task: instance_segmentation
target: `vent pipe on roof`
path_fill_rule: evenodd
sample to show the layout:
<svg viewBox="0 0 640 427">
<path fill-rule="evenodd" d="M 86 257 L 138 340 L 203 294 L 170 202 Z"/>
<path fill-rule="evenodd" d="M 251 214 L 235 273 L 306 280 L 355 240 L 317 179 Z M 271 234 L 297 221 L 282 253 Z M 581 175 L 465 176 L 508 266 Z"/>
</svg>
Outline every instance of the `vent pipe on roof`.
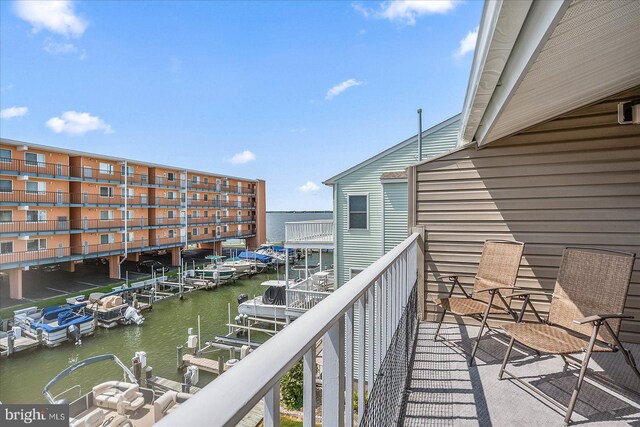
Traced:
<svg viewBox="0 0 640 427">
<path fill-rule="evenodd" d="M 418 162 L 422 161 L 422 110 L 420 107 L 417 111 L 418 115 Z"/>
</svg>

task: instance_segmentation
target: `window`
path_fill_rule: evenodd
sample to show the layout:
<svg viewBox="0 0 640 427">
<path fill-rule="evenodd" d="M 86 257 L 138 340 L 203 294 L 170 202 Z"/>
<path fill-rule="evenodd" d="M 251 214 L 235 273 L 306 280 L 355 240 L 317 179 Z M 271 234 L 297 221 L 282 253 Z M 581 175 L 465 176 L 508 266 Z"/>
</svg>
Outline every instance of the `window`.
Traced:
<svg viewBox="0 0 640 427">
<path fill-rule="evenodd" d="M 40 194 L 42 195 L 45 191 L 46 193 L 46 182 L 39 182 L 30 181 L 26 182 L 26 192 L 30 194 Z"/>
<path fill-rule="evenodd" d="M 226 233 L 228 232 L 228 225 L 224 225 L 223 228 L 223 232 Z"/>
<path fill-rule="evenodd" d="M 363 271 L 365 270 L 361 268 L 351 268 L 349 269 L 350 275 L 350 279 L 354 278 L 356 276 Z"/>
<path fill-rule="evenodd" d="M 203 234 L 208 235 L 209 233 L 208 228 L 205 227 L 203 233 Z"/>
<path fill-rule="evenodd" d="M 175 181 L 175 173 L 171 172 L 170 172 L 168 173 L 167 174 L 167 180 L 172 182 Z"/>
<path fill-rule="evenodd" d="M 124 221 L 125 218 L 129 220 L 135 219 L 134 218 L 134 212 L 130 210 L 125 211 L 121 211 L 121 217 Z M 126 214 L 124 213 L 126 212 Z"/>
<path fill-rule="evenodd" d="M 100 197 L 113 197 L 114 193 L 113 191 L 113 187 L 100 187 Z"/>
<path fill-rule="evenodd" d="M 203 197 L 204 201 L 208 201 L 208 194 L 204 194 Z"/>
<path fill-rule="evenodd" d="M 192 232 L 193 237 L 194 236 L 198 236 L 199 234 L 199 230 L 198 228 L 194 228 Z"/>
<path fill-rule="evenodd" d="M 134 175 L 134 166 L 127 166 L 126 171 L 126 175 L 129 177 L 133 177 Z M 121 165 L 121 173 L 124 177 L 125 173 L 125 166 L 123 165 Z"/>
<path fill-rule="evenodd" d="M 216 211 L 216 219 L 219 221 L 221 217 L 221 213 L 220 211 Z"/>
<path fill-rule="evenodd" d="M 219 191 L 220 191 L 221 181 L 220 179 L 216 179 L 216 190 Z"/>
<path fill-rule="evenodd" d="M 171 229 L 172 230 L 168 230 L 168 237 L 170 238 L 174 238 L 175 236 L 175 230 Z"/>
<path fill-rule="evenodd" d="M 10 210 L 3 210 L 1 211 L 0 212 L 0 223 L 3 223 L 12 222 L 12 211 Z"/>
<path fill-rule="evenodd" d="M 175 198 L 175 193 L 170 191 L 170 192 L 167 193 L 167 199 L 172 200 L 176 199 Z"/>
<path fill-rule="evenodd" d="M 100 236 L 100 244 L 109 244 L 114 243 L 114 235 L 112 234 L 103 234 L 101 235 Z"/>
<path fill-rule="evenodd" d="M 112 164 L 104 163 L 99 163 L 99 171 L 101 174 L 112 175 L 113 175 L 114 171 L 114 168 Z"/>
<path fill-rule="evenodd" d="M 368 195 L 348 195 L 349 221 L 349 229 L 367 229 L 368 227 L 367 209 L 368 201 Z"/>
<path fill-rule="evenodd" d="M 43 167 L 45 159 L 43 154 L 29 153 L 25 153 L 25 164 L 31 166 L 36 166 Z"/>
<path fill-rule="evenodd" d="M 200 177 L 198 176 L 193 176 L 192 179 L 192 183 L 197 184 L 201 183 L 200 182 Z"/>
<path fill-rule="evenodd" d="M 207 185 L 209 184 L 209 181 L 207 177 L 204 177 L 204 184 Z"/>
<path fill-rule="evenodd" d="M 167 218 L 171 219 L 175 218 L 175 211 L 170 210 L 170 211 L 167 212 Z"/>
<path fill-rule="evenodd" d="M 26 217 L 28 222 L 35 222 L 46 221 L 46 211 L 44 210 L 28 210 L 27 213 Z"/>
<path fill-rule="evenodd" d="M 10 180 L 0 180 L 0 192 L 12 192 L 12 181 Z"/>
<path fill-rule="evenodd" d="M 229 187 L 229 183 L 228 179 L 225 179 L 224 183 L 224 187 L 228 188 Z"/>
<path fill-rule="evenodd" d="M 198 211 L 193 211 L 192 213 L 192 217 L 195 218 L 199 218 L 200 216 L 200 212 Z"/>
<path fill-rule="evenodd" d="M 32 240 L 28 240 L 27 243 L 27 251 L 32 251 L 45 250 L 47 247 L 47 243 L 46 239 L 34 239 Z"/>
<path fill-rule="evenodd" d="M 0 149 L 0 162 L 11 162 L 12 158 L 12 154 L 11 150 L 7 149 Z"/>
<path fill-rule="evenodd" d="M 13 242 L 0 242 L 0 254 L 9 254 L 13 253 Z"/>
<path fill-rule="evenodd" d="M 229 216 L 229 212 L 230 211 L 226 210 L 224 212 L 224 217 L 228 217 Z"/>
<path fill-rule="evenodd" d="M 134 189 L 130 188 L 126 188 L 126 198 L 130 199 L 134 197 Z M 121 194 L 124 198 L 125 196 L 125 188 L 122 188 L 121 190 Z"/>
<path fill-rule="evenodd" d="M 207 218 L 208 216 L 208 211 L 205 210 L 204 213 L 204 217 Z"/>
<path fill-rule="evenodd" d="M 127 233 L 122 233 L 122 241 L 125 242 L 133 242 L 135 237 L 134 236 L 134 232 L 131 232 Z"/>
<path fill-rule="evenodd" d="M 100 220 L 113 220 L 114 218 L 114 212 L 111 210 L 102 210 L 104 211 L 100 211 Z"/>
</svg>

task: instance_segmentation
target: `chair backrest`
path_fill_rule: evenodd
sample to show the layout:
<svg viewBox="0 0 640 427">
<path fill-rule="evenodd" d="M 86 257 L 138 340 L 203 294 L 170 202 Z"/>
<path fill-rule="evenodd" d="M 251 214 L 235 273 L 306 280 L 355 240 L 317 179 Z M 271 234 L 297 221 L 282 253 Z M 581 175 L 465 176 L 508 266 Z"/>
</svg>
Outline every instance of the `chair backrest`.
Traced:
<svg viewBox="0 0 640 427">
<path fill-rule="evenodd" d="M 513 287 L 515 284 L 524 248 L 524 243 L 515 241 L 493 240 L 485 241 L 473 288 L 473 295 L 475 299 L 482 300 L 488 302 L 491 295 L 487 292 L 477 293 L 477 291 L 488 288 L 498 286 L 504 286 Z M 511 290 L 501 291 L 502 295 L 511 295 Z M 493 303 L 502 307 L 502 303 L 495 298 Z"/>
<path fill-rule="evenodd" d="M 551 302 L 548 319 L 550 323 L 555 324 L 585 335 L 591 335 L 594 326 L 589 323 L 582 325 L 574 324 L 574 320 L 594 315 L 601 314 L 621 313 L 624 309 L 634 262 L 635 254 L 602 249 L 584 248 L 565 248 Z M 606 329 L 601 327 L 598 338 L 603 341 L 613 344 L 614 340 Z M 621 320 L 609 320 L 608 322 L 616 335 L 619 333 Z"/>
</svg>

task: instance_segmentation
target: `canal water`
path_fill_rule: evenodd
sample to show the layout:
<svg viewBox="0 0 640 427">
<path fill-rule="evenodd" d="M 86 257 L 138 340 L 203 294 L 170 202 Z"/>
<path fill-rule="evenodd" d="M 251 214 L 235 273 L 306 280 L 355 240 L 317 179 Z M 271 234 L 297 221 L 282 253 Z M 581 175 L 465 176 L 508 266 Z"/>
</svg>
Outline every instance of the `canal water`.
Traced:
<svg viewBox="0 0 640 427">
<path fill-rule="evenodd" d="M 153 310 L 144 313 L 146 319 L 143 325 L 119 326 L 110 330 L 98 328 L 93 336 L 86 337 L 78 347 L 68 343 L 52 349 L 44 348 L 16 354 L 10 358 L 0 358 L 0 402 L 5 403 L 47 403 L 41 391 L 49 380 L 71 364 L 89 357 L 109 353 L 115 354 L 127 366 L 131 366 L 131 359 L 136 351 L 146 351 L 148 363 L 156 375 L 181 382 L 181 375 L 176 368 L 176 346 L 186 342 L 188 328 L 192 327 L 197 333 L 197 317 L 201 316 L 201 336 L 202 342 L 212 339 L 216 335 L 227 335 L 228 304 L 231 304 L 231 318 L 237 316 L 237 295 L 245 293 L 250 296 L 261 295 L 266 289 L 259 284 L 265 280 L 276 279 L 276 274 L 272 273 L 258 275 L 229 284 L 222 285 L 219 289 L 211 291 L 200 290 L 187 294 L 183 300 L 173 298 L 154 304 Z M 114 369 L 115 363 L 102 362 L 75 372 L 51 391 L 56 394 L 76 384 L 80 385 L 84 394 L 95 384 L 108 380 L 122 380 L 119 368 Z M 213 375 L 201 371 L 198 386 L 202 386 L 214 379 Z M 323 264 L 330 265 L 332 261 L 332 254 L 323 254 Z M 310 255 L 309 265 L 318 264 L 318 253 Z M 219 354 L 229 359 L 228 351 L 206 356 L 216 359 Z M 71 399 L 78 395 L 76 388 L 63 397 Z M 267 335 L 252 334 L 252 339 L 268 339 Z M 291 273 L 295 278 L 298 273 Z"/>
</svg>

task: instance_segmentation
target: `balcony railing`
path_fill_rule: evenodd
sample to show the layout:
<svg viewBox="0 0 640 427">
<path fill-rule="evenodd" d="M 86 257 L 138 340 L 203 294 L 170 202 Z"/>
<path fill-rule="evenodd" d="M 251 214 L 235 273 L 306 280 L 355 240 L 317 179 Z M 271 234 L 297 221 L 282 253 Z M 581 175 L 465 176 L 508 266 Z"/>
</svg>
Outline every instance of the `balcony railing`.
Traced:
<svg viewBox="0 0 640 427">
<path fill-rule="evenodd" d="M 150 225 L 155 226 L 163 226 L 170 225 L 181 226 L 185 225 L 185 219 L 178 217 L 151 217 L 150 220 Z"/>
<path fill-rule="evenodd" d="M 422 254 L 422 241 L 419 233 L 414 233 L 403 242 L 326 298 L 199 392 L 185 405 L 179 407 L 159 422 L 158 426 L 187 425 L 236 425 L 264 397 L 264 426 L 280 425 L 280 379 L 302 357 L 304 365 L 303 405 L 305 426 L 315 425 L 316 407 L 316 343 L 322 338 L 322 425 L 334 426 L 353 425 L 354 377 L 358 377 L 358 423 L 362 425 L 397 425 L 403 401 L 410 360 L 417 330 L 416 291 Z M 353 318 L 356 306 L 359 317 L 357 328 Z M 354 354 L 357 359 L 357 373 L 354 375 Z M 364 401 L 367 387 L 368 400 Z"/>
<path fill-rule="evenodd" d="M 27 161 L 20 159 L 10 159 L 2 158 L 0 161 L 0 172 L 7 173 L 11 173 L 20 175 L 39 176 L 44 176 L 58 178 L 65 178 L 69 177 L 69 166 L 64 164 L 31 161 Z"/>
<path fill-rule="evenodd" d="M 161 176 L 157 176 L 151 181 L 155 182 L 156 185 L 164 187 L 177 188 L 184 188 L 185 181 L 181 179 L 176 179 L 170 180 L 166 177 Z"/>
<path fill-rule="evenodd" d="M 178 198 L 155 197 L 154 197 L 152 198 L 151 199 L 151 204 L 161 206 L 180 206 L 182 203 L 180 199 Z"/>
<path fill-rule="evenodd" d="M 0 234 L 16 234 L 57 232 L 75 230 L 102 229 L 124 229 L 125 223 L 124 219 L 113 219 L 109 220 L 95 219 L 60 219 L 58 220 L 20 221 L 4 222 L 0 222 Z M 130 218 L 127 225 L 131 228 L 138 228 L 150 226 L 148 218 Z"/>
<path fill-rule="evenodd" d="M 183 244 L 184 242 L 184 237 L 176 236 L 172 237 L 151 237 L 150 240 L 150 246 L 161 246 L 174 244 L 178 245 L 179 244 Z"/>
<path fill-rule="evenodd" d="M 285 241 L 287 245 L 302 244 L 310 244 L 314 243 L 319 244 L 333 244 L 334 224 L 332 220 L 319 220 L 315 221 L 289 222 L 285 223 Z"/>
</svg>

